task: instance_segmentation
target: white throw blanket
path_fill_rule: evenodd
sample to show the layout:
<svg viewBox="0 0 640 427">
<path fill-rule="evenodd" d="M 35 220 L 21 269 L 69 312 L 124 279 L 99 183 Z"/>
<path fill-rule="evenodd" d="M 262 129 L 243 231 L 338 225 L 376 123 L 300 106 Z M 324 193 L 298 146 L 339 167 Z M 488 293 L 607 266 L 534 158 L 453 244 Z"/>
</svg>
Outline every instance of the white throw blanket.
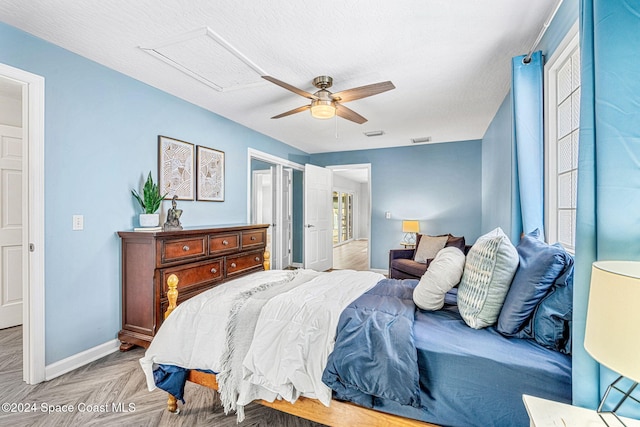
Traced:
<svg viewBox="0 0 640 427">
<path fill-rule="evenodd" d="M 180 304 L 163 323 L 140 362 L 147 379 L 147 386 L 150 391 L 156 388 L 153 376 L 154 365 L 161 364 L 175 365 L 189 369 L 200 369 L 221 372 L 220 362 L 225 348 L 225 329 L 233 303 L 239 294 L 266 283 L 283 280 L 291 275 L 292 271 L 270 270 L 258 272 L 229 281 L 196 296 Z"/>
<path fill-rule="evenodd" d="M 293 402 L 300 396 L 316 398 L 328 407 L 331 399 L 331 390 L 322 383 L 321 377 L 329 354 L 333 348 L 336 329 L 340 314 L 347 305 L 384 278 L 381 274 L 345 270 L 323 273 L 300 269 L 296 273 L 276 270 L 257 273 L 230 281 L 203 293 L 181 304 L 163 324 L 140 363 L 146 375 L 149 390 L 155 389 L 153 378 L 154 364 L 169 364 L 191 369 L 208 369 L 222 374 L 221 397 L 226 408 L 239 409 L 239 418 L 243 406 L 256 399 L 271 401 L 278 397 Z M 243 336 L 251 335 L 252 322 L 256 325 L 250 345 L 243 337 L 227 339 L 226 332 L 241 327 Z M 256 307 L 261 307 L 259 317 L 253 318 Z M 274 296 L 278 288 L 285 291 Z M 234 318 L 235 325 L 228 322 Z"/>
</svg>

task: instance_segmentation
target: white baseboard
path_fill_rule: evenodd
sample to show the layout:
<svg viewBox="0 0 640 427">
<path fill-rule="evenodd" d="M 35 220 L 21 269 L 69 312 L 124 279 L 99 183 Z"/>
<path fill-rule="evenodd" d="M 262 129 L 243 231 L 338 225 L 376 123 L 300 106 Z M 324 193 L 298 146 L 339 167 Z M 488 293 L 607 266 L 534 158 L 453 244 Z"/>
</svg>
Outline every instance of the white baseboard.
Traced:
<svg viewBox="0 0 640 427">
<path fill-rule="evenodd" d="M 116 339 L 105 343 L 68 357 L 64 359 L 45 366 L 45 380 L 48 381 L 76 369 L 119 350 L 120 341 Z"/>
</svg>

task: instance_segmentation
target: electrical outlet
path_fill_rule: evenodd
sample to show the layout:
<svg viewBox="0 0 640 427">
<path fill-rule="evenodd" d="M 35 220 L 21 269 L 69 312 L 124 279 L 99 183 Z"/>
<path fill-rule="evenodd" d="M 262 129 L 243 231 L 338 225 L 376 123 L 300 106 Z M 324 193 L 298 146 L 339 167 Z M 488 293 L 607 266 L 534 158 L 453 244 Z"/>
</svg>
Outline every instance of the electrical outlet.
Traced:
<svg viewBox="0 0 640 427">
<path fill-rule="evenodd" d="M 84 222 L 83 215 L 73 215 L 72 224 L 72 229 L 75 231 L 79 230 L 83 230 L 84 226 Z"/>
</svg>

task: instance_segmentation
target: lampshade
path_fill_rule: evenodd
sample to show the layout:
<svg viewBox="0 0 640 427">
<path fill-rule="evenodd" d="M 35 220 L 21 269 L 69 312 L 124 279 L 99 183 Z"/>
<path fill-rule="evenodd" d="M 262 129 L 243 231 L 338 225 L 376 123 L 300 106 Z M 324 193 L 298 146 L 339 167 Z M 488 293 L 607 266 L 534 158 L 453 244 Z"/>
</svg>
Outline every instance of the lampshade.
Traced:
<svg viewBox="0 0 640 427">
<path fill-rule="evenodd" d="M 409 233 L 418 233 L 419 231 L 419 221 L 415 220 L 403 220 L 402 223 L 402 232 Z"/>
<path fill-rule="evenodd" d="M 336 109 L 333 101 L 320 99 L 318 100 L 312 100 L 311 107 L 311 113 L 314 118 L 323 119 L 328 119 L 334 117 Z"/>
<path fill-rule="evenodd" d="M 640 262 L 632 261 L 600 261 L 593 263 L 587 315 L 584 345 L 589 354 L 599 362 L 619 374 L 636 382 L 640 382 L 640 336 L 638 332 L 640 328 Z"/>
</svg>

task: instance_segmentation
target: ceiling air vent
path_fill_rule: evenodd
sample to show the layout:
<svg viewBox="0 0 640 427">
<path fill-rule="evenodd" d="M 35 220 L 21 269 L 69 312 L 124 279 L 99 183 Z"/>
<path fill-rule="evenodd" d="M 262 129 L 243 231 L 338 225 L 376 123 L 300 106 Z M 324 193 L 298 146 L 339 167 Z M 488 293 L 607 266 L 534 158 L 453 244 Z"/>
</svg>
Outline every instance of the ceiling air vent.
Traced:
<svg viewBox="0 0 640 427">
<path fill-rule="evenodd" d="M 413 144 L 429 142 L 433 139 L 429 136 L 430 137 L 426 137 L 412 138 L 411 141 Z"/>
<path fill-rule="evenodd" d="M 370 137 L 372 137 L 384 135 L 385 132 L 381 130 L 379 130 L 375 131 L 363 132 L 365 136 Z"/>
</svg>

